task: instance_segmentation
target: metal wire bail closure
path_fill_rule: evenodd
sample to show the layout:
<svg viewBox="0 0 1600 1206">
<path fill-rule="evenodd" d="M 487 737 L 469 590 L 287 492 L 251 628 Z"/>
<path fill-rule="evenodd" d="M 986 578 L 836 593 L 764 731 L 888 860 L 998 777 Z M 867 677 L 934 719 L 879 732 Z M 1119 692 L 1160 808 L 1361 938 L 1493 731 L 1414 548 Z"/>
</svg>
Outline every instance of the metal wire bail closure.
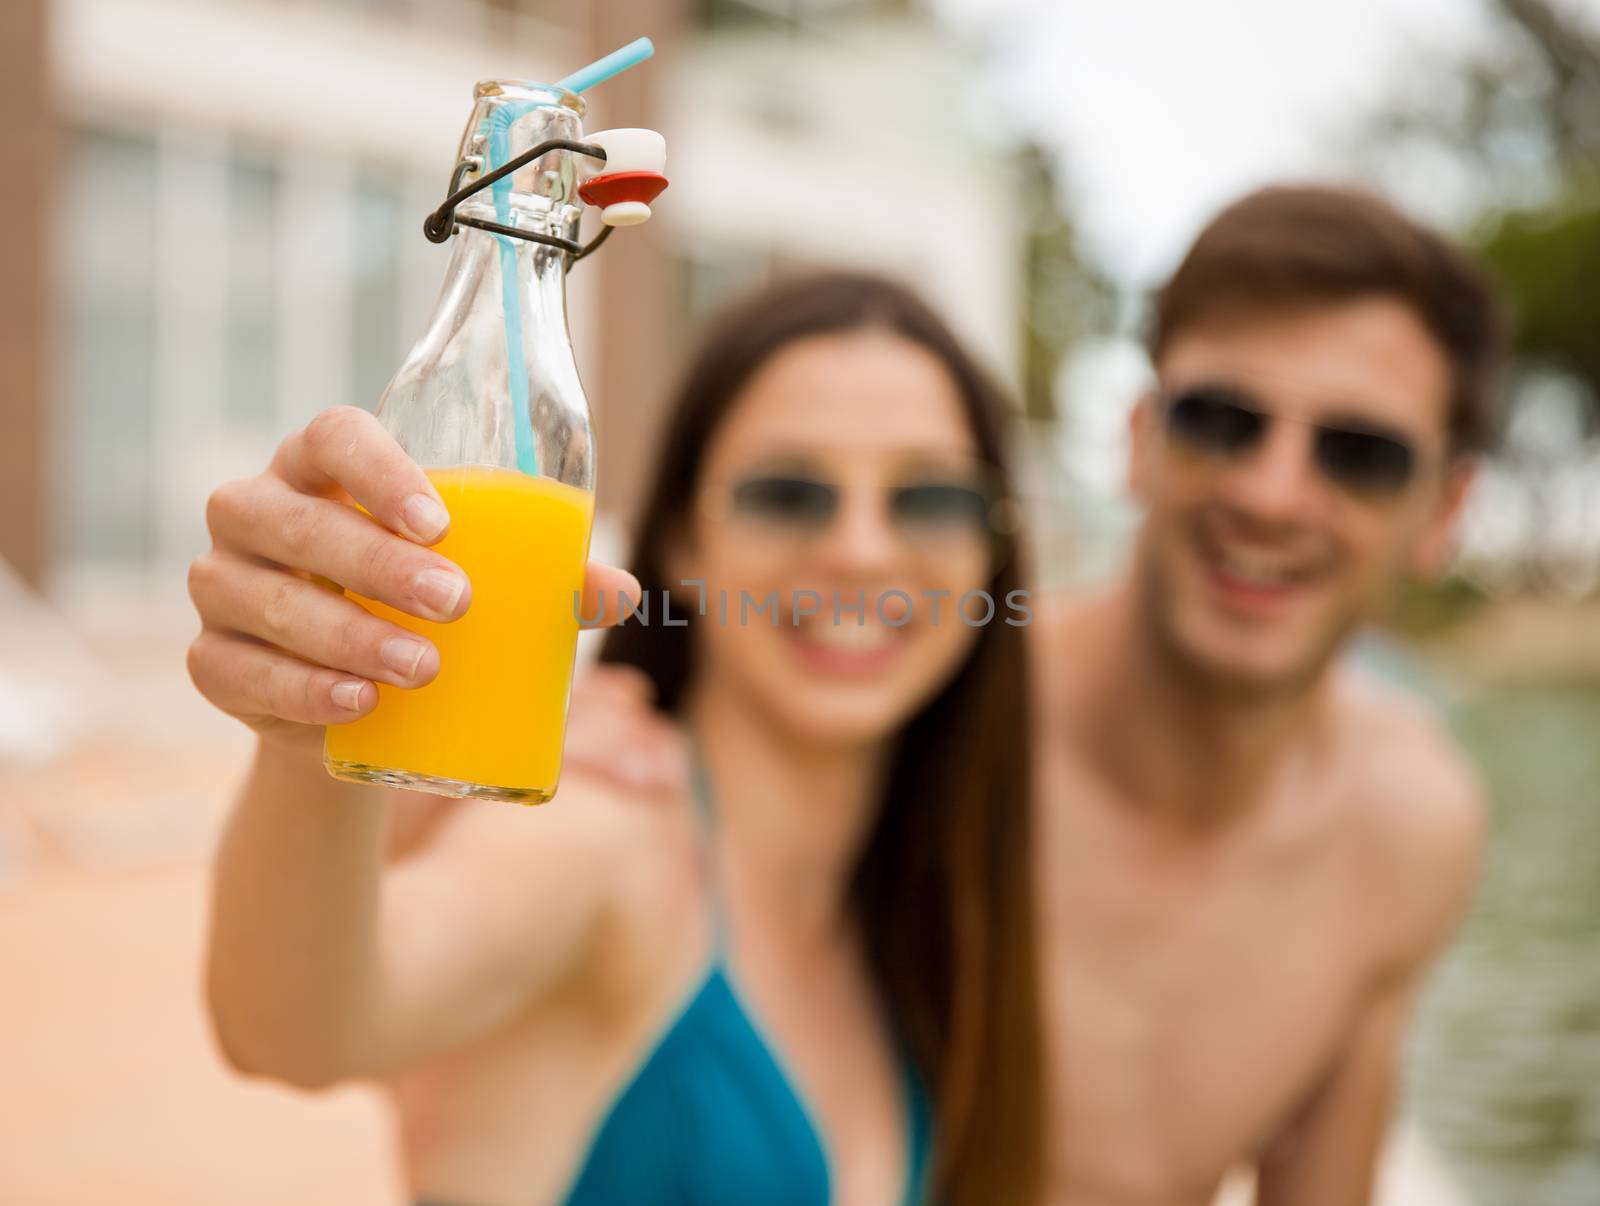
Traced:
<svg viewBox="0 0 1600 1206">
<path fill-rule="evenodd" d="M 424 219 L 423 232 L 430 242 L 442 243 L 448 240 L 459 226 L 470 226 L 497 234 L 556 247 L 566 252 L 574 264 L 596 250 L 609 236 L 614 228 L 608 224 L 587 244 L 540 232 L 515 227 L 487 220 L 456 215 L 456 209 L 462 202 L 501 179 L 553 151 L 566 150 L 605 162 L 607 155 L 601 146 L 569 139 L 551 139 L 537 145 L 472 183 L 463 186 L 460 182 L 467 173 L 481 168 L 483 162 L 476 156 L 459 161 L 452 174 L 450 192 L 438 208 Z"/>
</svg>

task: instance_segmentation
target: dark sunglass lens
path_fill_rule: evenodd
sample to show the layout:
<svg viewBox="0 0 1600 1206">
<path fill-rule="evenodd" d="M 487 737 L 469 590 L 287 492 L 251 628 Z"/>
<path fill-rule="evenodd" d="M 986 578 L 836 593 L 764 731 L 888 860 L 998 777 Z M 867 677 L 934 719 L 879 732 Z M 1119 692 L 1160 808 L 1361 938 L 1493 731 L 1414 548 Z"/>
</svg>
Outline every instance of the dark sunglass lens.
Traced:
<svg viewBox="0 0 1600 1206">
<path fill-rule="evenodd" d="M 1170 401 L 1167 412 L 1167 424 L 1170 435 L 1188 446 L 1208 452 L 1231 454 L 1246 450 L 1260 438 L 1266 421 L 1261 413 L 1245 405 L 1236 397 L 1223 390 L 1191 390 L 1178 395 Z"/>
<path fill-rule="evenodd" d="M 809 527 L 822 527 L 830 521 L 837 507 L 837 490 L 830 484 L 803 478 L 773 476 L 746 479 L 733 488 L 733 508 L 736 514 L 782 524 Z"/>
<path fill-rule="evenodd" d="M 1316 457 L 1324 472 L 1339 485 L 1356 492 L 1375 494 L 1396 494 L 1405 489 L 1414 472 L 1415 456 L 1410 446 L 1398 438 L 1377 433 L 1343 429 L 1323 428 L 1318 431 L 1316 441 Z"/>
<path fill-rule="evenodd" d="M 894 488 L 891 497 L 891 513 L 896 523 L 905 527 L 925 529 L 967 528 L 981 530 L 988 526 L 991 500 L 987 492 L 972 486 L 950 483 L 923 483 Z"/>
</svg>

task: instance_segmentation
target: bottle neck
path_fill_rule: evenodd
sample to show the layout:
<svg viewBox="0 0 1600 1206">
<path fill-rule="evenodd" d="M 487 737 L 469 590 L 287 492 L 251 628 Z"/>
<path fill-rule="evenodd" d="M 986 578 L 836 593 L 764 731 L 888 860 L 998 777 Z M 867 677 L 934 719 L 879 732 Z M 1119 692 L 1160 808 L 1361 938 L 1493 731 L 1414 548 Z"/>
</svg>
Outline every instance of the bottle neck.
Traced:
<svg viewBox="0 0 1600 1206">
<path fill-rule="evenodd" d="M 464 201 L 457 210 L 458 216 L 483 221 L 575 242 L 578 237 L 581 206 L 540 196 L 503 190 L 504 180 Z"/>
<path fill-rule="evenodd" d="M 449 241 L 453 244 L 442 293 L 426 328 L 381 398 L 377 415 L 412 457 L 428 466 L 476 465 L 512 469 L 588 490 L 593 486 L 593 441 L 587 402 L 579 379 L 567 327 L 565 289 L 569 254 L 563 248 L 460 224 Z M 550 89 L 492 82 L 480 85 L 474 110 L 457 158 L 485 174 L 551 138 L 581 139 L 582 99 Z M 578 163 L 572 153 L 554 152 L 533 160 L 466 199 L 456 216 L 576 242 L 581 205 L 577 200 Z"/>
<path fill-rule="evenodd" d="M 465 296 L 451 297 L 455 289 L 470 286 L 489 294 L 483 301 L 493 298 L 505 318 L 508 329 L 538 327 L 566 332 L 565 290 L 568 256 L 561 248 L 529 240 L 500 235 L 471 226 L 459 226 L 453 241 L 452 257 L 446 274 L 447 292 L 441 300 L 440 313 L 458 309 L 470 300 Z"/>
<path fill-rule="evenodd" d="M 486 365 L 499 365 L 495 395 L 504 394 L 508 420 L 515 433 L 515 466 L 524 472 L 559 476 L 588 488 L 593 470 L 585 469 L 579 478 L 550 473 L 549 455 L 536 451 L 541 400 L 565 399 L 561 407 L 581 412 L 587 425 L 587 410 L 570 341 L 565 304 L 567 253 L 558 247 L 468 227 L 461 227 L 450 277 L 467 289 L 460 297 L 445 297 L 440 313 L 447 326 L 466 321 L 457 350 Z"/>
</svg>

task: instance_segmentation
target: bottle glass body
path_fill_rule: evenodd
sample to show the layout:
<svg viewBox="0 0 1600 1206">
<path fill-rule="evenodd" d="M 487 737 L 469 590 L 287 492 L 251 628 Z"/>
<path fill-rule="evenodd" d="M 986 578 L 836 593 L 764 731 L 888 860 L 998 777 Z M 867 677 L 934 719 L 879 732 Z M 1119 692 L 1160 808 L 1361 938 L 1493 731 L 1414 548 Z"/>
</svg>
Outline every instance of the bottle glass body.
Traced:
<svg viewBox="0 0 1600 1206">
<path fill-rule="evenodd" d="M 362 598 L 369 610 L 431 639 L 440 650 L 440 673 L 429 685 L 409 690 L 380 683 L 378 706 L 363 719 L 328 729 L 324 761 L 334 776 L 462 796 L 540 802 L 555 793 L 577 635 L 577 609 L 593 511 L 594 454 L 590 416 L 570 346 L 565 309 L 567 254 L 561 248 L 460 225 L 436 312 L 379 402 L 376 417 L 432 479 L 451 516 L 450 530 L 435 548 L 466 571 L 473 591 L 467 614 L 451 624 L 430 623 Z M 480 85 L 460 156 L 481 174 L 549 138 L 581 139 L 582 101 L 558 89 L 493 82 Z M 558 150 L 464 201 L 457 214 L 575 240 L 580 216 L 578 156 Z"/>
</svg>

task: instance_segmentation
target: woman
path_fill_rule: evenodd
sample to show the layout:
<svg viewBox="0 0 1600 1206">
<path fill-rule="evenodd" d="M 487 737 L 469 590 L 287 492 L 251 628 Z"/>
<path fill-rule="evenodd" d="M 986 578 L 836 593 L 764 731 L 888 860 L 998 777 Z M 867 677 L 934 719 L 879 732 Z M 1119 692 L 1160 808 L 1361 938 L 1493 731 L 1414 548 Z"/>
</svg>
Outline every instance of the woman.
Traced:
<svg viewBox="0 0 1600 1206">
<path fill-rule="evenodd" d="M 305 579 L 314 573 L 427 618 L 453 618 L 469 604 L 459 573 L 423 547 L 441 531 L 425 479 L 364 414 L 338 410 L 285 442 L 267 475 L 221 488 L 209 508 L 216 546 L 190 574 L 203 625 L 189 662 L 202 692 L 261 731 L 260 752 L 220 850 L 209 978 L 213 1018 L 236 1066 L 306 1086 L 380 1078 L 398 1103 L 409 1182 L 420 1198 L 468 1206 L 539 1203 L 1023 1203 L 1033 1195 L 1039 1101 L 1027 820 L 1027 720 L 1022 633 L 1004 610 L 1019 582 L 1001 466 L 1002 401 L 942 324 L 910 294 L 878 278 L 835 274 L 783 284 L 729 310 L 700 347 L 672 412 L 635 564 L 649 600 L 670 589 L 687 627 L 633 621 L 610 634 L 603 659 L 640 668 L 696 748 L 695 791 L 659 801 L 572 766 L 555 803 L 534 813 L 488 805 L 441 806 L 418 823 L 390 827 L 418 799 L 330 780 L 317 763 L 319 727 L 373 707 L 372 679 L 415 687 L 437 672 L 437 653 Z M 955 604 L 981 589 L 998 605 L 992 623 L 974 627 Z M 388 528 L 329 498 L 339 486 Z M 591 592 L 618 582 L 591 568 Z"/>
</svg>

